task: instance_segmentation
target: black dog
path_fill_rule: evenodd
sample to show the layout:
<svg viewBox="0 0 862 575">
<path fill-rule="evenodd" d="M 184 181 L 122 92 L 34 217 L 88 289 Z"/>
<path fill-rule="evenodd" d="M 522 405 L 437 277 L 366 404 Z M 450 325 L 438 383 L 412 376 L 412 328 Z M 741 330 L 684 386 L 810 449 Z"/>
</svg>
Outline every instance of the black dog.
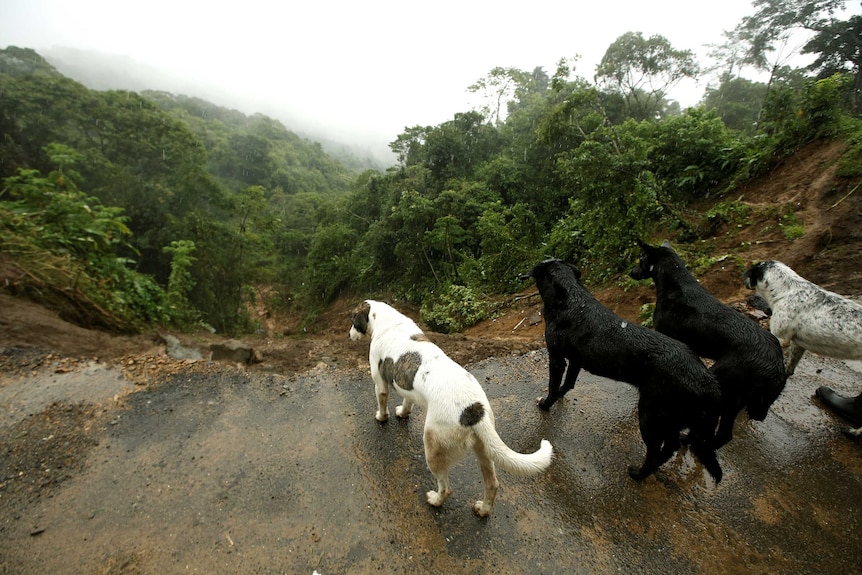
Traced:
<svg viewBox="0 0 862 575">
<path fill-rule="evenodd" d="M 739 412 L 745 407 L 751 419 L 760 421 L 765 418 L 770 407 L 783 390 L 786 380 L 782 348 L 777 338 L 744 315 L 717 300 L 688 272 L 684 263 L 667 242 L 656 248 L 639 241 L 643 254 L 629 275 L 636 280 L 654 278 L 657 295 L 653 319 L 655 329 L 686 344 L 698 355 L 715 361 L 710 370 L 716 377 L 721 387 L 722 397 L 721 420 L 716 437 L 716 449 L 732 439 L 734 422 Z"/>
<path fill-rule="evenodd" d="M 539 407 L 546 410 L 573 387 L 582 367 L 593 374 L 632 384 L 639 389 L 638 416 L 640 432 L 647 449 L 646 457 L 640 468 L 633 466 L 627 471 L 634 480 L 642 480 L 657 470 L 680 446 L 680 432 L 688 428 L 691 449 L 717 482 L 721 481 L 722 471 L 712 446 L 719 413 L 720 389 L 715 378 L 687 346 L 662 334 L 622 319 L 598 302 L 579 282 L 580 270 L 575 266 L 552 258 L 539 264 L 522 278 L 534 277 L 544 304 L 545 337 L 549 355 L 549 387 L 547 397 L 539 400 Z M 565 371 L 565 383 L 560 386 Z"/>
</svg>

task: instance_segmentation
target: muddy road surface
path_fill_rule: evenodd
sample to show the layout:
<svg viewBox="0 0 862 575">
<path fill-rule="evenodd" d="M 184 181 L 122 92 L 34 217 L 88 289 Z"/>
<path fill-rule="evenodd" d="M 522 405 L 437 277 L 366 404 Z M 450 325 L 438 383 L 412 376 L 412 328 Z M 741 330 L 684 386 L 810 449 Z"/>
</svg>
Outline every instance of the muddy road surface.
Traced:
<svg viewBox="0 0 862 575">
<path fill-rule="evenodd" d="M 846 393 L 857 393 L 862 379 L 859 366 L 808 355 L 764 422 L 737 421 L 735 440 L 718 451 L 725 478 L 718 487 L 684 449 L 642 484 L 627 477 L 626 466 L 641 461 L 644 451 L 635 420 L 636 389 L 583 373 L 573 393 L 545 414 L 534 403 L 546 386 L 547 354 L 542 350 L 468 365 L 485 388 L 495 412 L 499 434 L 517 451 L 534 451 L 543 437 L 551 440 L 557 456 L 546 474 L 522 479 L 500 471 L 501 490 L 491 519 L 478 519 L 469 509 L 482 492 L 481 476 L 472 453 L 452 471 L 454 494 L 440 510 L 427 506 L 423 494 L 435 484 L 425 465 L 421 439 L 423 412 L 381 426 L 374 419 L 373 387 L 367 367 L 330 362 L 297 375 L 283 376 L 203 363 L 186 365 L 146 387 L 133 385 L 114 369 L 96 363 L 74 369 L 43 369 L 3 375 L 0 387 L 0 574 L 217 573 L 247 574 L 490 573 L 654 573 L 677 574 L 754 573 L 862 573 L 862 446 L 841 434 L 842 424 L 811 399 L 817 385 L 828 384 Z"/>
</svg>

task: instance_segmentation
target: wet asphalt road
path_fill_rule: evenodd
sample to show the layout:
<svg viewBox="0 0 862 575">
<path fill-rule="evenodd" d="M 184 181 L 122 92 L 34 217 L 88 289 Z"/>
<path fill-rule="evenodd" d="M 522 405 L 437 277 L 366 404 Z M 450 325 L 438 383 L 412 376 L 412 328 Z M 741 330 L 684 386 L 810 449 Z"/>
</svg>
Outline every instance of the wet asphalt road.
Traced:
<svg viewBox="0 0 862 575">
<path fill-rule="evenodd" d="M 422 411 L 415 411 L 410 420 L 376 424 L 373 388 L 367 369 L 322 366 L 301 376 L 249 375 L 230 369 L 217 376 L 186 375 L 131 395 L 100 431 L 83 469 L 48 496 L 17 510 L 15 519 L 3 518 L 0 533 L 0 572 L 21 574 L 62 573 L 256 573 L 320 575 L 382 573 L 660 573 L 664 574 L 769 573 L 862 574 L 862 446 L 840 434 L 841 422 L 821 409 L 811 397 L 818 385 L 828 384 L 847 393 L 859 391 L 862 375 L 844 363 L 807 355 L 764 423 L 738 420 L 733 441 L 718 452 L 725 478 L 718 487 L 688 453 L 683 451 L 640 485 L 629 478 L 625 468 L 644 457 L 635 414 L 636 390 L 627 385 L 583 373 L 570 396 L 545 414 L 534 406 L 546 383 L 547 355 L 542 351 L 468 366 L 487 390 L 501 437 L 517 451 L 534 451 L 543 437 L 552 441 L 557 457 L 546 474 L 522 479 L 499 471 L 501 487 L 492 518 L 477 519 L 469 508 L 482 492 L 481 476 L 472 453 L 452 471 L 453 495 L 440 510 L 428 507 L 423 495 L 434 483 L 425 465 L 421 442 Z"/>
</svg>

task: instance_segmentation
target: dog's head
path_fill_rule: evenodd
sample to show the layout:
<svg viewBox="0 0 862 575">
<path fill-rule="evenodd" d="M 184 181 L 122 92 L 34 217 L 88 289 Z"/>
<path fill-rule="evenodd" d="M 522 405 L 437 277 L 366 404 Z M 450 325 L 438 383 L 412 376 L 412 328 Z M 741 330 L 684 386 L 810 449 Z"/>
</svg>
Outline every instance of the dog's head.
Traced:
<svg viewBox="0 0 862 575">
<path fill-rule="evenodd" d="M 546 305 L 554 301 L 564 301 L 568 294 L 568 288 L 578 284 L 581 277 L 581 270 L 575 265 L 556 258 L 549 258 L 536 265 L 527 273 L 519 277 L 524 280 L 532 278 L 535 280 L 541 296 Z"/>
<path fill-rule="evenodd" d="M 558 270 L 563 269 L 568 269 L 574 275 L 576 280 L 580 280 L 581 272 L 575 265 L 556 258 L 548 258 L 537 264 L 528 272 L 519 276 L 521 280 L 535 279 L 537 283 L 541 280 L 551 276 Z"/>
<path fill-rule="evenodd" d="M 365 300 L 354 309 L 352 316 L 352 325 L 349 334 L 351 340 L 356 341 L 365 336 L 371 337 L 373 332 L 373 320 L 375 316 L 372 313 L 372 300 Z"/>
<path fill-rule="evenodd" d="M 775 262 L 771 260 L 760 262 L 748 268 L 743 274 L 743 282 L 746 288 L 753 290 L 757 290 L 758 288 L 765 289 L 768 284 L 767 276 L 769 272 L 774 266 Z"/>
<path fill-rule="evenodd" d="M 757 421 L 763 421 L 766 417 L 770 407 L 780 394 L 782 388 L 770 394 L 765 393 L 755 394 L 755 396 L 750 399 L 746 405 L 746 410 L 750 419 Z"/>
<path fill-rule="evenodd" d="M 644 280 L 655 277 L 656 266 L 665 258 L 671 257 L 675 258 L 677 257 L 668 240 L 664 240 L 660 246 L 653 246 L 637 239 L 638 246 L 642 249 L 642 253 L 637 263 L 629 273 L 630 277 L 636 280 Z"/>
</svg>

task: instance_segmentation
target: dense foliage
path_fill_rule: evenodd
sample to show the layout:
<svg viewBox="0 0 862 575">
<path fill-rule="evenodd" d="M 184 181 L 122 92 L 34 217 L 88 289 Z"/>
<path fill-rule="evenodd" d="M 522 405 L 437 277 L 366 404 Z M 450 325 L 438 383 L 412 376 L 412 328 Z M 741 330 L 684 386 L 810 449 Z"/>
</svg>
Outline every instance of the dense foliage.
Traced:
<svg viewBox="0 0 862 575">
<path fill-rule="evenodd" d="M 592 82 L 575 75 L 571 61 L 562 60 L 553 74 L 496 67 L 469 89 L 486 97 L 486 104 L 435 126 L 410 126 L 390 144 L 398 163 L 384 172 L 351 173 L 326 154 L 320 145 L 300 138 L 270 117 L 244 115 L 195 98 L 158 92 L 92 91 L 59 74 L 32 51 L 10 47 L 0 52 L 0 148 L 0 263 L 11 260 L 20 272 L 12 287 L 32 294 L 64 294 L 82 322 L 82 306 L 98 310 L 99 323 L 118 328 L 155 322 L 189 325 L 202 320 L 225 332 L 253 329 L 248 307 L 259 285 L 273 286 L 277 304 L 298 305 L 311 314 L 345 292 L 409 299 L 421 305 L 424 319 L 438 330 L 458 330 L 492 312 L 489 294 L 510 293 L 523 287 L 517 276 L 546 255 L 575 259 L 594 283 L 617 275 L 633 258 L 634 239 L 648 236 L 660 226 L 688 242 L 703 232 L 688 212 L 692 202 L 720 196 L 814 138 L 842 136 L 852 145 L 841 174 L 857 177 L 862 170 L 862 134 L 858 114 L 860 86 L 858 16 L 842 21 L 834 16 L 838 0 L 756 0 L 754 15 L 744 20 L 718 51 L 724 71 L 706 91 L 700 106 L 683 111 L 667 96 L 673 84 L 702 73 L 690 51 L 675 49 L 664 37 L 627 33 L 610 46 Z M 800 27 L 813 34 L 803 50 L 818 57 L 808 70 L 791 69 L 769 58 L 778 39 Z M 771 72 L 768 83 L 753 82 L 738 75 L 745 65 Z M 49 279 L 43 265 L 72 280 Z"/>
<path fill-rule="evenodd" d="M 312 241 L 315 211 L 323 203 L 348 192 L 352 175 L 325 154 L 318 144 L 301 139 L 274 120 L 258 115 L 251 117 L 192 98 L 159 93 L 140 94 L 121 91 L 94 92 L 59 74 L 33 51 L 11 47 L 0 52 L 0 178 L 4 178 L 3 206 L 40 203 L 24 191 L 38 186 L 54 202 L 61 198 L 48 189 L 59 186 L 67 195 L 72 184 L 81 211 L 99 205 L 120 215 L 129 237 L 111 250 L 127 272 L 170 292 L 170 306 L 165 310 L 155 296 L 151 305 L 119 315 L 136 323 L 158 320 L 185 323 L 197 316 L 222 331 L 248 330 L 249 286 L 264 282 L 284 284 L 291 293 L 301 289 L 305 257 Z M 169 283 L 176 269 L 177 245 L 192 245 L 194 256 L 186 260 L 185 304 L 181 306 Z M 76 170 L 74 180 L 62 175 L 50 150 L 57 143 L 67 150 L 66 165 Z M 112 284 L 101 284 L 113 297 L 125 288 Z M 20 277 L 21 291 L 32 291 L 26 273 Z M 56 245 L 56 251 L 86 260 L 84 256 Z M 10 254 L 6 243 L 0 249 Z"/>
</svg>

